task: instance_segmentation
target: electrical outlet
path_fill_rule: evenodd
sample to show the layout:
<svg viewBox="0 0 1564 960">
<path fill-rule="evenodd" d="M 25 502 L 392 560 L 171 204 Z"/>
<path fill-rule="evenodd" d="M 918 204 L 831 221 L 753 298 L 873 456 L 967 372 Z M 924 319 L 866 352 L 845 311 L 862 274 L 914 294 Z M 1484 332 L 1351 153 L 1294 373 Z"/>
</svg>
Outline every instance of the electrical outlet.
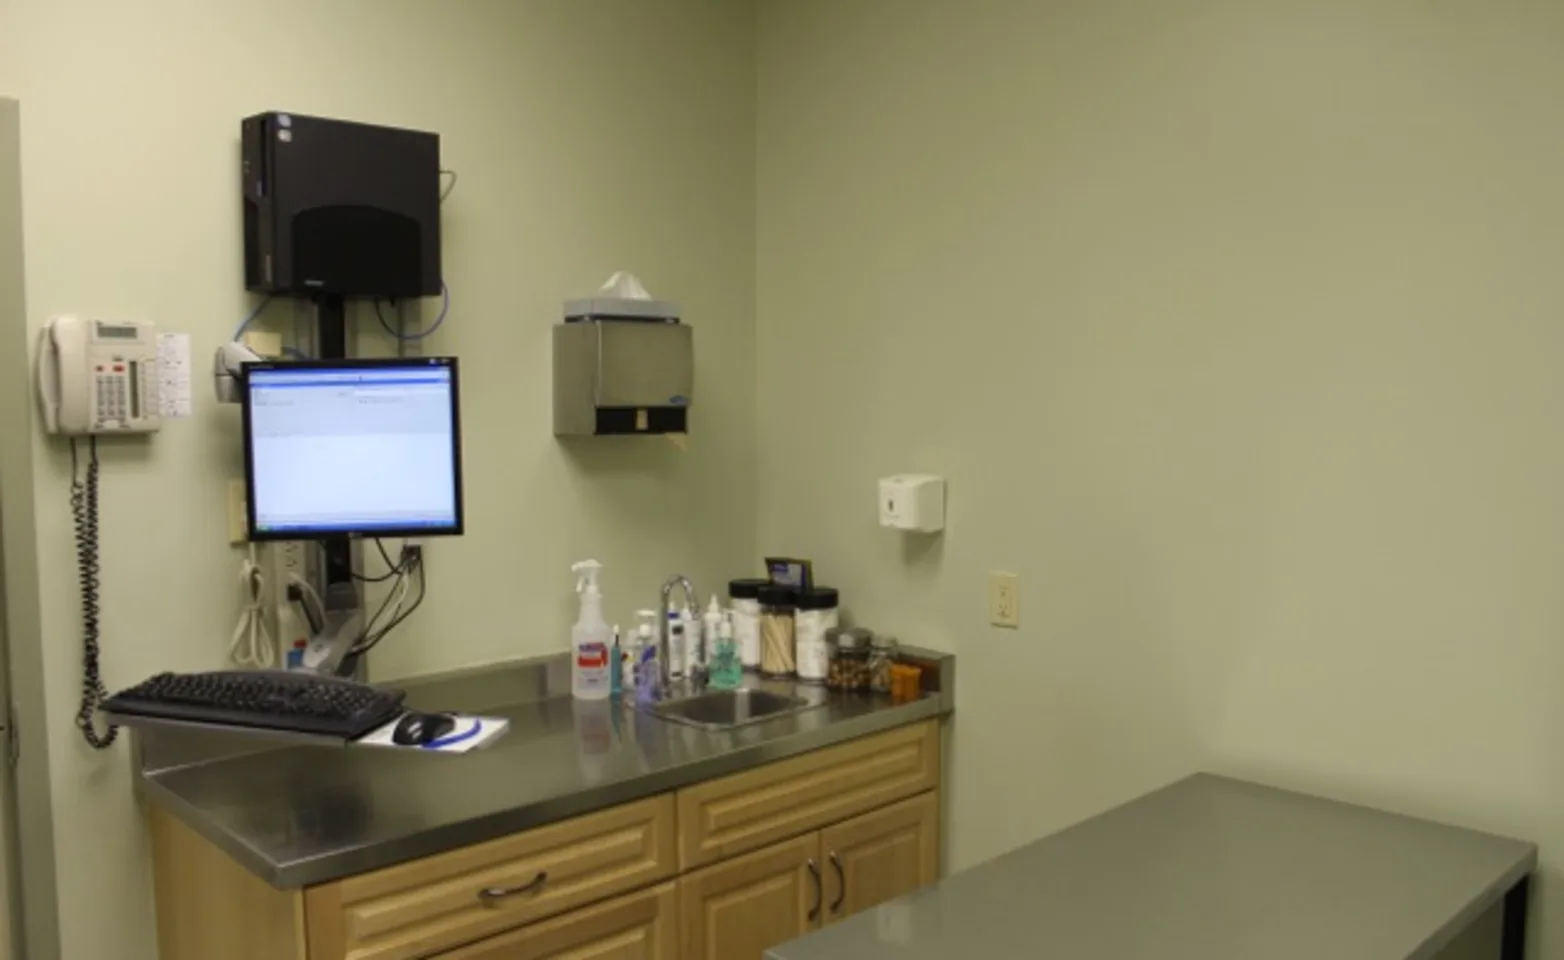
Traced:
<svg viewBox="0 0 1564 960">
<path fill-rule="evenodd" d="M 989 602 L 991 623 L 995 626 L 1010 628 L 1018 628 L 1020 624 L 1019 593 L 1019 578 L 1017 574 L 1002 572 L 992 572 L 989 579 Z"/>
<path fill-rule="evenodd" d="M 294 576 L 309 583 L 307 564 L 306 544 L 298 541 L 280 541 L 267 544 L 267 579 L 271 594 L 271 615 L 267 623 L 272 635 L 277 640 L 285 663 L 287 652 L 298 639 L 309 640 L 310 632 L 306 617 L 288 600 L 288 588 Z"/>
<path fill-rule="evenodd" d="M 245 545 L 248 541 L 248 523 L 245 482 L 241 479 L 231 479 L 228 488 L 228 530 L 231 545 Z"/>
</svg>

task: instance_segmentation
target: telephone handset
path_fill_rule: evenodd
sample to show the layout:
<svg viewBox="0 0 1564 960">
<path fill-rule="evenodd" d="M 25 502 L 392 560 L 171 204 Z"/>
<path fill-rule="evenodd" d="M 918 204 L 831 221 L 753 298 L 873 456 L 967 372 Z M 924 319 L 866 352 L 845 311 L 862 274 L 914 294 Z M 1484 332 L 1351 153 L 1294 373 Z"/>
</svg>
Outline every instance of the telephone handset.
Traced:
<svg viewBox="0 0 1564 960">
<path fill-rule="evenodd" d="M 153 432 L 161 426 L 156 330 L 153 324 L 143 322 L 87 320 L 72 315 L 53 318 L 42 333 L 38 357 L 38 389 L 47 432 L 74 436 Z"/>
</svg>

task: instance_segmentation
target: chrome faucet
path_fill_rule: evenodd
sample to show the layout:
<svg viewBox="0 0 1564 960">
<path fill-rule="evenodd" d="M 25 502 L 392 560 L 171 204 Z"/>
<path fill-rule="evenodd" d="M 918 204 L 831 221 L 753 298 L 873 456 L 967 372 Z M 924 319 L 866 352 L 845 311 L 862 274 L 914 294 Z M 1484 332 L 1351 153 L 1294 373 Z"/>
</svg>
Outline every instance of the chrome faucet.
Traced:
<svg viewBox="0 0 1564 960">
<path fill-rule="evenodd" d="M 675 587 L 681 587 L 685 594 L 687 606 L 693 611 L 698 604 L 697 593 L 690 580 L 684 576 L 676 574 L 663 585 L 661 592 L 658 658 L 662 693 L 665 697 L 672 688 L 669 616 L 671 595 Z M 689 673 L 694 674 L 694 665 L 705 660 L 696 656 L 696 650 L 686 649 L 686 661 L 690 668 Z M 685 637 L 688 644 L 690 636 L 687 624 Z"/>
</svg>

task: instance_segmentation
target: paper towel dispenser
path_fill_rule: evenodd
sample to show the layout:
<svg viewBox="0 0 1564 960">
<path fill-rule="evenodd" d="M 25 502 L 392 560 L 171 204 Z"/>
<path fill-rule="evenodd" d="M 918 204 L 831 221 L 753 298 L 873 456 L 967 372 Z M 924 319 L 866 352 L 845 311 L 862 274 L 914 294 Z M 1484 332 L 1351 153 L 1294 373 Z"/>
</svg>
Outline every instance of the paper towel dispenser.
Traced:
<svg viewBox="0 0 1564 960">
<path fill-rule="evenodd" d="M 688 410 L 693 397 L 694 354 L 692 329 L 673 316 L 628 318 L 606 316 L 599 312 L 569 317 L 572 308 L 602 301 L 577 301 L 567 304 L 567 319 L 553 330 L 554 430 L 556 436 L 663 434 L 688 432 Z M 651 300 L 664 313 L 671 312 L 672 304 Z"/>
</svg>

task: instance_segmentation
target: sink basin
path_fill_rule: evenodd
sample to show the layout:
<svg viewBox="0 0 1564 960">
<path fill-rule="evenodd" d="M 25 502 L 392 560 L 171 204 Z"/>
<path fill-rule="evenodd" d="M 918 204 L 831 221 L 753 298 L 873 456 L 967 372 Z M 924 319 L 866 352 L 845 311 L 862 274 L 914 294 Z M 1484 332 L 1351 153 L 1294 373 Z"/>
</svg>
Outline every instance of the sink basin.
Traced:
<svg viewBox="0 0 1564 960">
<path fill-rule="evenodd" d="M 806 709 L 815 705 L 806 699 L 758 689 L 742 689 L 713 691 L 687 698 L 661 703 L 649 708 L 653 715 L 672 721 L 712 729 L 725 729 L 763 721 Z"/>
</svg>

